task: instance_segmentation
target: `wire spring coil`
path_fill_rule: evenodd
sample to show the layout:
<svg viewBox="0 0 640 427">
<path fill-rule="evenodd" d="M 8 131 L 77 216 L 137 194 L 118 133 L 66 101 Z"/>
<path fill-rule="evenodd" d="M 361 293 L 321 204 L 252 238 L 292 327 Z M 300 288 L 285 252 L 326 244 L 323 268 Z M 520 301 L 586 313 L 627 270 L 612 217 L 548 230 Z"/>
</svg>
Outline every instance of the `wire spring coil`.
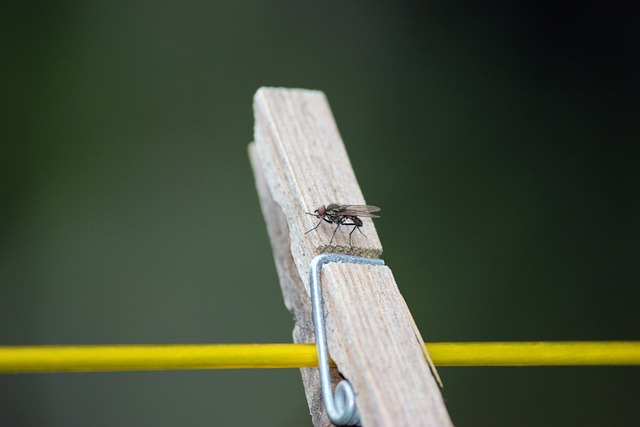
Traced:
<svg viewBox="0 0 640 427">
<path fill-rule="evenodd" d="M 313 259 L 310 265 L 310 290 L 319 366 L 322 391 L 325 408 L 330 419 L 335 425 L 360 425 L 360 419 L 355 400 L 354 389 L 346 379 L 339 382 L 334 394 L 332 390 L 325 326 L 320 276 L 321 269 L 324 264 L 332 262 L 340 262 L 358 264 L 384 265 L 384 261 L 380 259 L 374 259 L 338 254 L 322 254 Z"/>
</svg>

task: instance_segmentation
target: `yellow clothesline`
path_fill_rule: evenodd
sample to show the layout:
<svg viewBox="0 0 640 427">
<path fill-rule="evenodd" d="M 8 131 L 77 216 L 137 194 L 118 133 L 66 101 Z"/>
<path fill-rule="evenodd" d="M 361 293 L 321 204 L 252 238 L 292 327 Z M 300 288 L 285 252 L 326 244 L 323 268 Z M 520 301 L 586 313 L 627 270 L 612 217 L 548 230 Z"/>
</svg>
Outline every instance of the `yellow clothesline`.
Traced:
<svg viewBox="0 0 640 427">
<path fill-rule="evenodd" d="M 195 344 L 190 345 L 114 345 L 80 346 L 10 346 L 0 347 L 0 373 L 131 371 L 152 370 L 279 368 L 317 367 L 316 344 Z M 436 366 L 550 366 L 605 365 L 640 365 L 640 341 L 605 341 L 599 342 L 442 342 L 426 344 Z"/>
</svg>

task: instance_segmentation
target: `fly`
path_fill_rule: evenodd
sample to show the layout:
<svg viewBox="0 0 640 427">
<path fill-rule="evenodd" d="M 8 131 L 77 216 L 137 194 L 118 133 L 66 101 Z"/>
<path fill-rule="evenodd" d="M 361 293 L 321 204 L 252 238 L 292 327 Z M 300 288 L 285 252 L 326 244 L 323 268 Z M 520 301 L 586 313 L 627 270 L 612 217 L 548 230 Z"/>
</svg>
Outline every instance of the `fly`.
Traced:
<svg viewBox="0 0 640 427">
<path fill-rule="evenodd" d="M 374 218 L 379 218 L 379 215 L 372 214 L 381 210 L 378 206 L 364 205 L 344 205 L 333 203 L 326 206 L 322 205 L 312 213 L 306 212 L 308 214 L 320 219 L 316 226 L 306 232 L 306 234 L 318 228 L 323 221 L 332 224 L 336 224 L 329 246 L 331 245 L 337 231 L 340 226 L 351 226 L 353 227 L 349 234 L 349 244 L 351 247 L 351 237 L 356 228 L 362 234 L 361 228 L 363 224 L 361 217 Z"/>
</svg>

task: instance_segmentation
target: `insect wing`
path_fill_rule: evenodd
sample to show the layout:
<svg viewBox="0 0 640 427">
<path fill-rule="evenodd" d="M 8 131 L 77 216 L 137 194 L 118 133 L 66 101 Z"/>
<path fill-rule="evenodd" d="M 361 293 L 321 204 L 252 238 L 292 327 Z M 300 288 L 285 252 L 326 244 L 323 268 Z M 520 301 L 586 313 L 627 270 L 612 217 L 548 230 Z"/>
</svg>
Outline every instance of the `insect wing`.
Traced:
<svg viewBox="0 0 640 427">
<path fill-rule="evenodd" d="M 339 214 L 347 216 L 355 216 L 373 218 L 378 218 L 381 216 L 371 213 L 373 212 L 377 212 L 381 210 L 379 207 L 370 205 L 345 205 L 340 207 L 342 208 Z"/>
</svg>

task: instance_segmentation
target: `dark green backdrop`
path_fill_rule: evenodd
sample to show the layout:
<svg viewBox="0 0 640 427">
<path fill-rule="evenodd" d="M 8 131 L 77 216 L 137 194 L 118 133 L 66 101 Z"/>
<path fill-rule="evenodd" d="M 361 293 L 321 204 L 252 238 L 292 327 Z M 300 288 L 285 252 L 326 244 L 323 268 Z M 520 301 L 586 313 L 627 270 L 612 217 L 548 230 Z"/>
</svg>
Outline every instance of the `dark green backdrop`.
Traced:
<svg viewBox="0 0 640 427">
<path fill-rule="evenodd" d="M 261 85 L 321 89 L 327 94 L 367 201 L 384 209 L 376 224 L 390 265 L 427 341 L 640 339 L 640 174 L 640 32 L 635 7 L 610 4 L 540 5 L 533 2 L 482 3 L 354 2 L 14 2 L 5 3 L 0 14 L 2 117 L 0 140 L 0 344 L 220 343 L 235 342 L 290 342 L 293 323 L 283 304 L 245 148 L 252 138 L 252 95 Z M 299 374 L 296 370 L 75 374 L 0 376 L 0 424 L 28 426 L 215 425 L 310 426 Z M 640 368 L 561 368 L 442 368 L 445 400 L 456 425 L 640 425 Z"/>
</svg>

